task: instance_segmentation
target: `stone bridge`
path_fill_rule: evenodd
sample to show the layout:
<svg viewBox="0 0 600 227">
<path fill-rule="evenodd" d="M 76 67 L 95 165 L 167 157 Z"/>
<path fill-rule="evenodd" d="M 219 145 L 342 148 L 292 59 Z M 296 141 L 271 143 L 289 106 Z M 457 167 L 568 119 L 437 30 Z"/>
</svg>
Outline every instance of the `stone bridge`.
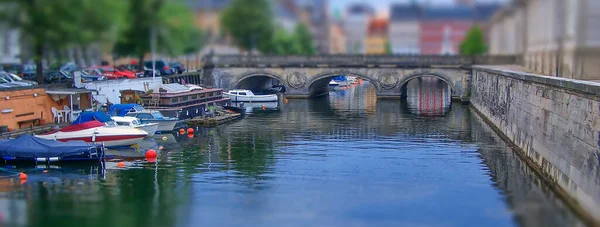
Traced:
<svg viewBox="0 0 600 227">
<path fill-rule="evenodd" d="M 243 88 L 253 90 L 270 88 L 274 79 L 286 87 L 286 98 L 305 98 L 327 94 L 329 82 L 335 77 L 341 75 L 356 76 L 368 81 L 376 88 L 378 98 L 400 98 L 405 92 L 407 83 L 413 79 L 421 77 L 434 77 L 446 82 L 451 89 L 453 99 L 463 99 L 469 96 L 470 90 L 471 66 L 475 64 L 479 65 L 496 64 L 514 64 L 519 60 L 515 56 L 480 56 L 476 57 L 454 56 L 430 56 L 356 55 L 288 56 L 217 55 L 210 55 L 205 58 L 204 78 L 211 80 L 213 86 L 228 89 Z"/>
</svg>

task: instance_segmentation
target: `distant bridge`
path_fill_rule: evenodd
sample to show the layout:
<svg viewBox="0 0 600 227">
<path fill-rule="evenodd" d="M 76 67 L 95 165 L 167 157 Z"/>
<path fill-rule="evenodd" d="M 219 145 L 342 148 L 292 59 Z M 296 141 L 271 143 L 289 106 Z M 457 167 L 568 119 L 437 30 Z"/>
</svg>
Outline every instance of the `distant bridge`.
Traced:
<svg viewBox="0 0 600 227">
<path fill-rule="evenodd" d="M 453 98 L 460 99 L 468 97 L 472 65 L 494 65 L 517 64 L 521 60 L 516 56 L 478 56 L 474 57 L 462 56 L 383 55 L 330 55 L 308 56 L 273 56 L 251 55 L 209 55 L 204 58 L 205 64 L 203 71 L 205 81 L 214 86 L 226 89 L 242 88 L 259 90 L 270 87 L 274 78 L 287 87 L 287 97 L 294 98 L 306 98 L 326 93 L 329 81 L 336 76 L 345 75 L 357 76 L 371 82 L 376 88 L 378 98 L 399 98 L 405 93 L 407 84 L 411 79 L 428 76 L 437 78 L 444 81 L 450 86 Z"/>
</svg>

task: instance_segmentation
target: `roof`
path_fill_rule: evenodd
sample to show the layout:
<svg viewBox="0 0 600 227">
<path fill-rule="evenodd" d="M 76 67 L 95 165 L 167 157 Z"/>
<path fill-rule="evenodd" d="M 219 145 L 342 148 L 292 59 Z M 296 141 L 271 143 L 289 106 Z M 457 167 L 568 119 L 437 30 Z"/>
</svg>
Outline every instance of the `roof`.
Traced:
<svg viewBox="0 0 600 227">
<path fill-rule="evenodd" d="M 137 104 L 114 104 L 109 107 L 109 109 L 108 113 L 112 116 L 125 116 L 131 109 L 135 109 L 136 111 L 140 111 L 144 110 L 144 108 Z"/>
<path fill-rule="evenodd" d="M 422 9 L 421 7 L 415 4 L 395 4 L 391 6 L 390 13 L 390 21 L 394 21 L 418 20 L 421 17 Z"/>
<path fill-rule="evenodd" d="M 350 14 L 365 14 L 374 15 L 375 13 L 375 11 L 371 5 L 360 3 L 355 3 L 357 4 L 350 5 L 347 10 L 347 13 Z"/>
<path fill-rule="evenodd" d="M 458 20 L 474 20 L 474 11 L 472 8 L 464 6 L 456 6 L 452 7 L 438 7 L 422 8 L 422 20 L 445 20 L 449 19 Z"/>
<path fill-rule="evenodd" d="M 70 95 L 86 93 L 97 92 L 97 90 L 91 89 L 52 89 L 50 90 L 46 90 L 46 94 L 55 95 Z"/>
<path fill-rule="evenodd" d="M 375 34 L 387 34 L 388 28 L 388 21 L 385 19 L 373 19 L 369 22 L 368 29 L 368 34 L 372 35 Z"/>
<path fill-rule="evenodd" d="M 502 8 L 500 4 L 478 4 L 473 8 L 475 8 L 474 13 L 475 20 L 482 21 L 486 21 L 490 19 L 494 14 L 494 13 Z"/>
</svg>

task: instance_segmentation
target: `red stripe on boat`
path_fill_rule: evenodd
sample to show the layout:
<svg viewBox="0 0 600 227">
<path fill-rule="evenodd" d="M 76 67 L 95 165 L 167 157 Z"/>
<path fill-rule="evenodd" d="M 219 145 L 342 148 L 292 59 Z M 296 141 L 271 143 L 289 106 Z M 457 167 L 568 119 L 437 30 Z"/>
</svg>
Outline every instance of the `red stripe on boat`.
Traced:
<svg viewBox="0 0 600 227">
<path fill-rule="evenodd" d="M 114 141 L 130 139 L 142 138 L 146 136 L 147 135 L 116 135 L 112 136 L 96 136 L 96 138 L 95 142 L 99 142 Z M 58 141 L 62 141 L 63 142 L 67 141 L 80 140 L 78 141 L 92 142 L 92 138 L 91 136 L 89 137 L 82 137 L 74 138 L 62 139 L 58 139 Z"/>
</svg>

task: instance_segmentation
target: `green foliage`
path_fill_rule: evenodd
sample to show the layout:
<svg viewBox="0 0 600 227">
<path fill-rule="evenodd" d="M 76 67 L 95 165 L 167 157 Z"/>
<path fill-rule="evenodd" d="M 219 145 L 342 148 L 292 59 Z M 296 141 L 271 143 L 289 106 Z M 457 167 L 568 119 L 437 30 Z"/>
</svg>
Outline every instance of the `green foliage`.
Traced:
<svg viewBox="0 0 600 227">
<path fill-rule="evenodd" d="M 36 0 L 0 0 L 0 15 L 1 19 L 8 22 L 20 30 L 22 36 L 22 40 L 33 47 L 33 58 L 37 65 L 36 77 L 39 84 L 43 83 L 42 70 L 42 59 L 48 46 L 52 50 L 58 51 L 73 45 L 85 45 L 89 44 L 93 41 L 102 41 L 106 40 L 108 32 L 113 29 L 119 20 L 125 1 L 111 0 L 64 0 L 51 2 Z"/>
<path fill-rule="evenodd" d="M 276 30 L 273 38 L 271 48 L 272 48 L 268 54 L 281 55 L 293 55 L 301 53 L 301 48 L 294 35 L 288 33 L 285 29 L 281 29 L 281 28 Z"/>
<path fill-rule="evenodd" d="M 300 54 L 303 55 L 312 55 L 316 54 L 316 51 L 313 42 L 312 36 L 307 26 L 303 24 L 298 24 L 296 27 L 295 32 L 295 36 L 300 47 Z"/>
<path fill-rule="evenodd" d="M 487 51 L 487 46 L 485 42 L 484 32 L 475 24 L 468 32 L 465 39 L 460 45 L 460 51 L 461 55 L 465 55 L 470 56 L 485 54 Z"/>
<path fill-rule="evenodd" d="M 222 27 L 227 34 L 231 36 L 235 44 L 239 47 L 247 51 L 249 51 L 255 48 L 264 53 L 274 52 L 271 46 L 274 33 L 274 27 L 272 11 L 268 0 L 233 0 L 228 8 L 225 9 L 220 18 Z"/>
</svg>

